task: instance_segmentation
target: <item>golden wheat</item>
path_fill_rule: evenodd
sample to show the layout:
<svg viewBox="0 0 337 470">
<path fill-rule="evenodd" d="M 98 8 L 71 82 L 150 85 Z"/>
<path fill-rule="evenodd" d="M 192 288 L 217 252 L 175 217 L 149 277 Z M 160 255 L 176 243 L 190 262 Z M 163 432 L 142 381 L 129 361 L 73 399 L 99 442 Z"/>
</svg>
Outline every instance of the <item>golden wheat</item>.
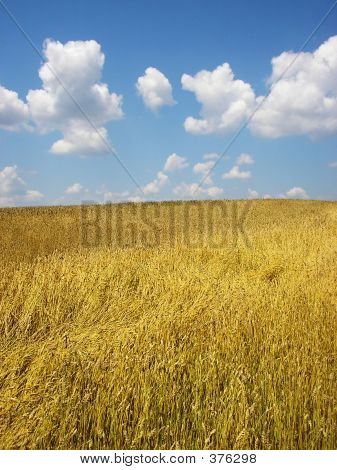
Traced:
<svg viewBox="0 0 337 470">
<path fill-rule="evenodd" d="M 253 201 L 249 209 L 246 202 L 205 202 L 113 205 L 86 208 L 83 222 L 83 207 L 5 209 L 0 211 L 0 264 L 2 272 L 0 283 L 0 447 L 17 449 L 331 449 L 337 446 L 336 329 L 337 299 L 337 204 L 326 201 Z M 232 224 L 245 209 L 244 234 Z"/>
</svg>

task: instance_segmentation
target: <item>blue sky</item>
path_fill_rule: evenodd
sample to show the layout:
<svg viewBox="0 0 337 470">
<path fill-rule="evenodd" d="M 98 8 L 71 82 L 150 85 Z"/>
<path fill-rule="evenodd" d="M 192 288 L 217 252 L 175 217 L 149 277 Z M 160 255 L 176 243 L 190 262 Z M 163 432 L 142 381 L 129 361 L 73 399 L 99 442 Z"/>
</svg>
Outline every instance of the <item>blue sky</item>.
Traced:
<svg viewBox="0 0 337 470">
<path fill-rule="evenodd" d="M 113 200 L 274 197 L 322 199 L 337 199 L 337 7 L 313 37 L 286 76 L 277 84 L 277 79 L 304 42 L 333 2 L 324 0 L 308 2 L 297 0 L 280 2 L 263 0 L 235 2 L 213 0 L 173 1 L 148 0 L 47 2 L 38 0 L 29 2 L 13 0 L 7 4 L 12 13 L 44 56 L 43 80 L 39 75 L 43 62 L 0 7 L 0 205 L 65 204 L 89 200 Z M 56 73 L 93 123 L 111 144 L 142 190 L 140 191 L 112 155 L 104 151 L 104 143 L 80 116 L 54 78 L 47 75 L 50 70 Z M 208 177 L 207 172 L 226 147 L 232 137 L 273 86 L 270 98 Z"/>
</svg>

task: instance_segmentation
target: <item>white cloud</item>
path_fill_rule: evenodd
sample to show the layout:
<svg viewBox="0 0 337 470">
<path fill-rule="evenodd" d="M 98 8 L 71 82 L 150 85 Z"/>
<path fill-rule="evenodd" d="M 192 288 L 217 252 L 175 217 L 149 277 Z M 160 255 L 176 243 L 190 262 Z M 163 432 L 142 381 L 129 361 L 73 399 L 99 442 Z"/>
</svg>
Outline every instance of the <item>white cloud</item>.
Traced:
<svg viewBox="0 0 337 470">
<path fill-rule="evenodd" d="M 103 154 L 108 152 L 107 147 L 104 141 L 109 141 L 107 130 L 103 127 L 100 127 L 96 130 L 92 128 L 89 123 L 83 122 L 78 125 L 76 124 L 71 125 L 69 129 L 64 129 L 64 139 L 61 139 L 55 142 L 50 149 L 53 154 L 76 154 L 80 155 L 95 154 Z"/>
<path fill-rule="evenodd" d="M 303 188 L 299 187 L 296 187 L 289 189 L 285 194 L 281 193 L 277 195 L 264 194 L 262 197 L 264 199 L 284 199 L 288 198 L 295 199 L 308 199 L 309 197 L 305 190 Z M 248 191 L 248 198 L 251 199 L 255 199 L 259 197 L 259 196 L 258 192 L 254 190 L 249 188 Z"/>
<path fill-rule="evenodd" d="M 9 197 L 3 196 L 0 195 L 0 207 L 10 207 L 15 206 L 15 202 L 13 198 Z"/>
<path fill-rule="evenodd" d="M 182 183 L 173 188 L 173 193 L 181 197 L 191 197 L 191 198 L 200 196 L 205 195 L 213 198 L 218 197 L 223 193 L 223 189 L 218 187 L 214 186 L 208 188 L 204 188 L 200 187 L 198 183 L 192 183 L 190 184 Z"/>
<path fill-rule="evenodd" d="M 130 194 L 129 191 L 118 192 L 104 191 L 103 194 L 103 198 L 104 202 L 113 201 L 119 200 L 127 198 Z"/>
<path fill-rule="evenodd" d="M 286 196 L 290 197 L 288 198 L 301 199 L 308 199 L 309 197 L 305 190 L 303 188 L 299 187 L 293 187 L 286 192 Z"/>
<path fill-rule="evenodd" d="M 0 128 L 9 131 L 18 131 L 24 129 L 28 129 L 28 125 L 29 113 L 27 104 L 20 100 L 17 93 L 13 91 L 9 90 L 2 86 L 0 86 Z"/>
<path fill-rule="evenodd" d="M 157 182 L 157 180 L 153 180 L 155 181 L 150 182 L 145 186 L 142 189 L 144 194 L 154 194 L 160 192 L 160 188 Z"/>
<path fill-rule="evenodd" d="M 96 190 L 95 193 L 100 196 L 103 201 L 104 202 L 119 201 L 126 198 L 132 194 L 128 191 L 111 191 L 107 188 L 105 184 L 103 184 L 100 189 Z M 84 190 L 87 191 L 89 190 Z"/>
<path fill-rule="evenodd" d="M 249 127 L 254 134 L 266 138 L 275 138 L 291 135 L 303 135 L 318 136 L 337 132 L 337 35 L 331 37 L 313 52 L 285 52 L 272 59 L 272 73 L 267 82 L 271 93 L 264 102 L 265 96 L 256 97 L 254 92 L 249 84 L 234 78 L 230 65 L 226 63 L 219 66 L 213 71 L 202 70 L 194 76 L 184 74 L 181 81 L 183 89 L 195 93 L 197 101 L 201 103 L 200 119 L 189 116 L 184 123 L 186 131 L 196 134 L 224 133 L 236 130 L 246 119 L 250 117 L 257 106 L 261 105 L 252 118 Z M 285 71 L 290 64 L 289 70 L 282 76 Z"/>
<path fill-rule="evenodd" d="M 58 41 L 46 40 L 43 51 L 46 61 L 39 70 L 39 75 L 42 81 L 42 89 L 28 91 L 27 100 L 32 118 L 41 134 L 57 130 L 65 137 L 52 144 L 51 151 L 58 154 L 77 154 L 84 155 L 88 154 L 107 153 L 106 145 L 90 124 L 70 97 L 71 95 L 101 134 L 107 141 L 108 137 L 106 129 L 102 126 L 110 120 L 119 119 L 123 116 L 122 105 L 122 97 L 114 93 L 110 93 L 107 85 L 100 82 L 105 57 L 99 44 L 95 40 L 85 41 L 70 41 L 64 44 Z M 69 94 L 65 90 L 54 74 L 59 78 Z"/>
<path fill-rule="evenodd" d="M 10 196 L 15 194 L 18 195 L 23 195 L 25 192 L 25 183 L 19 175 L 17 169 L 17 166 L 6 166 L 0 173 L 0 196 Z"/>
<path fill-rule="evenodd" d="M 210 197 L 216 197 L 220 196 L 223 192 L 223 189 L 215 186 L 213 186 L 206 189 L 205 188 L 206 194 Z"/>
<path fill-rule="evenodd" d="M 203 159 L 206 160 L 213 160 L 218 159 L 220 155 L 218 153 L 212 152 L 211 153 L 207 153 L 203 155 Z"/>
<path fill-rule="evenodd" d="M 203 70 L 199 72 L 194 76 L 183 74 L 181 81 L 183 89 L 195 93 L 196 99 L 201 105 L 200 115 L 202 119 L 197 119 L 191 116 L 186 119 L 184 125 L 186 131 L 195 134 L 228 133 L 236 129 L 249 115 L 252 111 L 255 105 L 255 95 L 250 85 L 240 80 L 235 79 L 229 63 L 224 63 L 212 71 Z"/>
<path fill-rule="evenodd" d="M 146 200 L 140 196 L 130 196 L 128 199 L 129 202 L 140 203 L 138 202 L 143 202 Z"/>
<path fill-rule="evenodd" d="M 172 87 L 169 81 L 164 74 L 154 67 L 148 67 L 145 71 L 144 75 L 139 77 L 136 84 L 136 87 L 146 106 L 153 111 L 157 111 L 161 107 L 165 105 L 171 106 L 175 104 L 172 94 Z"/>
<path fill-rule="evenodd" d="M 285 52 L 272 59 L 272 73 L 267 83 L 271 86 L 271 94 L 255 115 L 250 125 L 251 130 L 257 135 L 268 138 L 276 138 L 282 136 L 308 134 L 313 136 L 337 132 L 337 36 L 331 37 L 313 52 L 302 52 L 298 55 L 294 52 Z M 297 58 L 281 80 L 277 84 L 276 82 L 281 75 L 297 55 Z M 264 98 L 260 97 L 256 99 L 259 104 Z"/>
<path fill-rule="evenodd" d="M 235 165 L 227 172 L 222 175 L 222 178 L 225 179 L 247 179 L 251 178 L 251 172 L 249 171 L 240 171 L 240 169 L 238 165 Z"/>
<path fill-rule="evenodd" d="M 17 166 L 15 165 L 13 166 L 7 166 L 0 171 L 0 206 L 13 206 L 27 202 L 34 202 L 39 200 L 43 198 L 43 196 L 39 191 L 35 190 L 26 190 L 26 184 L 23 179 L 19 175 Z"/>
<path fill-rule="evenodd" d="M 328 166 L 332 168 L 337 168 L 337 161 L 329 163 L 329 165 Z"/>
<path fill-rule="evenodd" d="M 152 181 L 142 188 L 144 194 L 152 194 L 159 193 L 161 188 L 168 182 L 168 177 L 167 175 L 160 171 L 157 174 L 157 178 Z"/>
<path fill-rule="evenodd" d="M 248 198 L 251 199 L 257 199 L 259 197 L 259 193 L 257 191 L 250 188 L 248 188 Z"/>
<path fill-rule="evenodd" d="M 74 183 L 65 190 L 65 194 L 78 194 L 84 191 L 84 187 L 79 183 Z"/>
<path fill-rule="evenodd" d="M 175 153 L 174 153 L 170 155 L 169 155 L 164 166 L 164 171 L 171 172 L 173 172 L 177 170 L 185 168 L 188 166 L 187 159 L 184 157 L 180 156 Z"/>
<path fill-rule="evenodd" d="M 237 159 L 237 165 L 249 165 L 254 163 L 254 160 L 251 155 L 242 153 Z"/>
<path fill-rule="evenodd" d="M 157 174 L 157 178 L 158 184 L 160 187 L 164 186 L 168 181 L 168 176 L 162 172 L 160 170 Z"/>
<path fill-rule="evenodd" d="M 202 181 L 204 184 L 209 184 L 207 185 L 213 184 L 212 178 L 210 173 L 215 163 L 214 161 L 210 160 L 209 161 L 196 163 L 193 168 L 193 172 L 196 174 L 200 174 L 201 175 Z"/>
<path fill-rule="evenodd" d="M 25 201 L 32 202 L 40 201 L 44 197 L 42 193 L 40 191 L 36 190 L 27 190 L 25 195 L 24 196 L 23 200 Z"/>
</svg>

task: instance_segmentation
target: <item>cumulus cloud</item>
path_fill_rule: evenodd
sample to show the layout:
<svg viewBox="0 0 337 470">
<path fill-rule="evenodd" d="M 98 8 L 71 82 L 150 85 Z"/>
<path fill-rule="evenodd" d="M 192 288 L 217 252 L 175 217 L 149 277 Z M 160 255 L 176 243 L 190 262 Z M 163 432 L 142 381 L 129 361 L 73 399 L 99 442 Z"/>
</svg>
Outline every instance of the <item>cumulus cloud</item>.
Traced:
<svg viewBox="0 0 337 470">
<path fill-rule="evenodd" d="M 272 59 L 272 72 L 267 82 L 269 96 L 256 97 L 251 85 L 235 78 L 229 63 L 224 63 L 212 71 L 202 70 L 194 76 L 184 74 L 181 81 L 183 89 L 195 93 L 197 101 L 201 103 L 200 118 L 188 117 L 184 124 L 186 131 L 196 134 L 224 133 L 234 131 L 248 118 L 252 117 L 248 127 L 254 134 L 266 138 L 275 138 L 291 135 L 309 135 L 314 137 L 337 132 L 337 36 L 332 36 L 313 52 L 284 52 Z"/>
<path fill-rule="evenodd" d="M 299 187 L 293 187 L 286 192 L 286 196 L 290 198 L 299 199 L 308 199 L 309 197 L 305 190 L 303 188 Z"/>
<path fill-rule="evenodd" d="M 100 189 L 99 189 L 95 191 L 97 195 L 101 196 L 102 201 L 105 203 L 115 201 L 119 201 L 125 199 L 132 194 L 128 190 L 122 191 L 112 191 L 107 188 L 105 184 L 103 184 Z M 85 191 L 88 192 L 87 188 Z"/>
<path fill-rule="evenodd" d="M 254 160 L 252 156 L 248 154 L 244 154 L 243 152 L 237 159 L 237 165 L 250 165 L 254 163 Z"/>
<path fill-rule="evenodd" d="M 108 191 L 104 191 L 103 194 L 103 198 L 104 202 L 112 201 L 117 200 L 125 199 L 126 198 L 131 195 L 130 194 L 129 191 L 115 192 Z"/>
<path fill-rule="evenodd" d="M 288 198 L 295 199 L 308 199 L 309 197 L 307 193 L 303 188 L 299 187 L 293 187 L 283 194 L 283 193 L 278 194 L 278 195 L 265 194 L 261 197 L 264 199 L 284 199 Z M 248 191 L 248 198 L 251 199 L 255 199 L 259 197 L 259 193 L 255 190 L 249 188 Z"/>
<path fill-rule="evenodd" d="M 2 86 L 0 86 L 0 128 L 9 131 L 19 131 L 23 129 L 28 129 L 28 125 L 29 113 L 27 104 L 20 100 L 17 93 L 13 91 L 9 90 Z"/>
<path fill-rule="evenodd" d="M 250 127 L 255 134 L 267 138 L 276 138 L 281 136 L 306 134 L 314 136 L 337 132 L 337 36 L 331 37 L 313 52 L 302 52 L 298 55 L 294 52 L 285 52 L 272 59 L 272 73 L 267 82 L 271 89 L 271 94 L 254 116 Z M 297 55 L 296 60 L 280 80 L 278 79 Z M 261 103 L 264 97 L 257 97 L 257 103 Z"/>
<path fill-rule="evenodd" d="M 53 154 L 76 154 L 80 155 L 97 154 L 103 154 L 107 152 L 107 146 L 105 142 L 109 142 L 109 139 L 107 131 L 104 127 L 97 127 L 95 130 L 89 123 L 83 122 L 78 125 L 74 124 L 68 129 L 63 130 L 64 138 L 55 142 L 50 149 Z"/>
<path fill-rule="evenodd" d="M 248 188 L 248 198 L 251 199 L 257 199 L 259 197 L 259 193 L 257 191 L 250 188 Z"/>
<path fill-rule="evenodd" d="M 186 168 L 188 166 L 187 159 L 184 157 L 180 156 L 175 153 L 174 153 L 170 155 L 169 155 L 164 166 L 164 171 L 171 172 L 173 172 L 177 170 Z"/>
<path fill-rule="evenodd" d="M 136 86 L 139 94 L 142 98 L 145 105 L 146 106 L 153 111 L 156 111 L 164 105 L 172 106 L 176 103 L 173 98 L 172 93 L 172 87 L 169 81 L 165 75 L 157 69 L 153 67 L 148 67 L 145 71 L 144 75 L 139 77 L 137 81 Z"/>
<path fill-rule="evenodd" d="M 131 196 L 127 198 L 128 202 L 138 203 L 143 202 L 146 200 L 143 197 L 139 196 L 135 195 L 137 196 Z"/>
<path fill-rule="evenodd" d="M 203 159 L 206 160 L 214 160 L 219 158 L 219 154 L 214 152 L 210 152 L 212 153 L 207 153 L 203 155 Z"/>
<path fill-rule="evenodd" d="M 184 126 L 187 132 L 195 134 L 228 133 L 236 129 L 249 115 L 252 111 L 255 105 L 255 95 L 250 85 L 241 80 L 235 79 L 229 63 L 224 63 L 212 71 L 203 70 L 199 72 L 194 76 L 183 74 L 181 81 L 183 89 L 194 93 L 198 102 L 201 104 L 200 119 L 189 116 L 185 121 Z"/>
<path fill-rule="evenodd" d="M 204 195 L 214 198 L 219 197 L 223 193 L 223 189 L 218 187 L 214 186 L 208 188 L 204 188 L 200 187 L 198 183 L 192 183 L 190 184 L 182 183 L 173 188 L 173 193 L 180 197 L 190 197 L 192 198 Z"/>
<path fill-rule="evenodd" d="M 18 195 L 23 195 L 25 192 L 25 184 L 23 180 L 19 175 L 17 169 L 17 165 L 13 166 L 6 166 L 0 173 L 0 196 L 7 196 L 15 194 Z"/>
<path fill-rule="evenodd" d="M 214 186 L 204 189 L 205 193 L 206 194 L 210 197 L 218 197 L 223 194 L 223 189 L 215 186 Z"/>
<path fill-rule="evenodd" d="M 48 40 L 44 44 L 43 52 L 46 60 L 39 70 L 39 75 L 42 81 L 42 88 L 37 90 L 29 90 L 27 97 L 27 101 L 32 118 L 41 134 L 59 130 L 63 135 L 63 139 L 59 140 L 52 145 L 51 152 L 59 154 L 78 154 L 82 155 L 104 153 L 108 151 L 102 139 L 88 121 L 81 111 L 85 113 L 104 139 L 108 139 L 107 130 L 102 126 L 111 120 L 123 118 L 122 96 L 109 92 L 108 86 L 100 81 L 105 58 L 100 46 L 95 40 L 83 41 L 70 41 L 64 44 L 58 41 Z"/>
<path fill-rule="evenodd" d="M 12 166 L 7 166 L 0 171 L 0 206 L 13 206 L 27 202 L 35 202 L 41 200 L 43 197 L 42 193 L 36 190 L 30 190 L 26 188 L 26 184 L 19 174 L 18 169 L 16 165 Z"/>
<path fill-rule="evenodd" d="M 189 184 L 183 183 L 181 183 L 174 188 L 173 189 L 173 193 L 177 195 L 182 197 L 186 197 L 190 196 L 191 197 L 195 197 L 200 195 L 203 194 L 203 190 L 199 185 L 198 183 L 193 183 Z"/>
<path fill-rule="evenodd" d="M 36 190 L 27 190 L 23 198 L 23 201 L 31 202 L 35 202 L 39 201 L 44 197 L 42 193 L 40 191 Z"/>
<path fill-rule="evenodd" d="M 79 183 L 75 183 L 71 185 L 65 190 L 65 194 L 78 194 L 84 191 L 84 187 Z"/>
<path fill-rule="evenodd" d="M 213 160 L 209 160 L 205 162 L 199 162 L 195 164 L 193 168 L 193 172 L 196 174 L 200 174 L 203 183 L 208 185 L 213 184 L 212 178 L 210 173 L 215 163 Z"/>
<path fill-rule="evenodd" d="M 157 174 L 157 178 L 150 182 L 145 186 L 141 189 L 145 195 L 159 193 L 161 188 L 166 185 L 169 179 L 167 175 L 161 171 L 160 170 Z"/>
<path fill-rule="evenodd" d="M 225 179 L 247 179 L 251 178 L 251 172 L 249 171 L 241 171 L 239 165 L 234 165 L 230 170 L 222 175 L 222 178 Z"/>
</svg>

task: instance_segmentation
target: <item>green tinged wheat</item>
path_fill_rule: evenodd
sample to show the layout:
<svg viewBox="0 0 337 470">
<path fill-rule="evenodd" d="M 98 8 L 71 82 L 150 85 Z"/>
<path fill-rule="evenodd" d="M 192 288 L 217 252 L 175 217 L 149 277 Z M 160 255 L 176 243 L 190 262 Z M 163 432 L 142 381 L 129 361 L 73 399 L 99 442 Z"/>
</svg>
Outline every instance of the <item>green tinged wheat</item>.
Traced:
<svg viewBox="0 0 337 470">
<path fill-rule="evenodd" d="M 0 339 L 0 448 L 5 449 L 332 449 L 337 446 L 337 339 L 337 203 L 309 201 L 254 201 L 248 209 L 244 200 L 235 204 L 238 217 L 247 209 L 244 225 L 247 240 L 233 229 L 233 201 L 217 202 L 114 205 L 87 209 L 100 228 L 99 239 L 90 224 L 81 224 L 81 207 L 6 209 L 0 211 Z"/>
</svg>

